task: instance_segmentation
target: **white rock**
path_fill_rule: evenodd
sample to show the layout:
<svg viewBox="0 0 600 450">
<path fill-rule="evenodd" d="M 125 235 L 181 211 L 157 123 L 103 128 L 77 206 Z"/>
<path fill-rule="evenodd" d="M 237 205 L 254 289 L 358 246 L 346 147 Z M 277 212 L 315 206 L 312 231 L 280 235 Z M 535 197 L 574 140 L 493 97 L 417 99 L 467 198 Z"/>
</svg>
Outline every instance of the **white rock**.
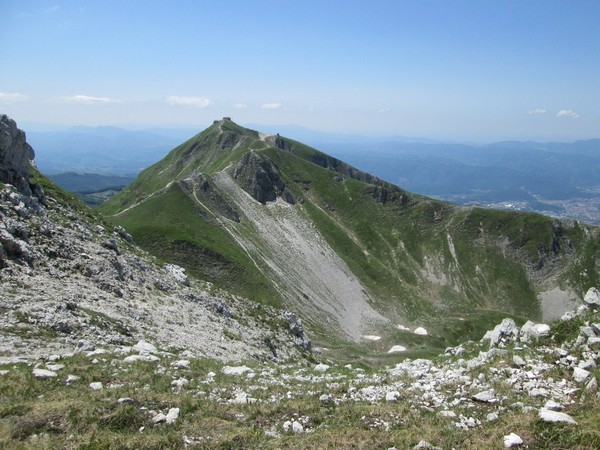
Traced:
<svg viewBox="0 0 600 450">
<path fill-rule="evenodd" d="M 587 345 L 591 350 L 596 351 L 600 350 L 600 337 L 594 336 L 589 336 L 587 340 Z"/>
<path fill-rule="evenodd" d="M 292 422 L 288 420 L 283 423 L 282 427 L 285 432 L 287 432 L 291 429 L 292 425 Z"/>
<path fill-rule="evenodd" d="M 128 397 L 122 397 L 118 399 L 118 403 L 127 404 L 133 404 L 134 402 L 134 400 Z"/>
<path fill-rule="evenodd" d="M 172 363 L 171 364 L 172 367 L 187 368 L 189 368 L 190 364 L 191 364 L 189 360 L 179 360 Z"/>
<path fill-rule="evenodd" d="M 496 412 L 493 412 L 486 415 L 486 419 L 489 423 L 490 422 L 498 420 L 499 416 L 500 415 Z"/>
<path fill-rule="evenodd" d="M 237 394 L 234 398 L 229 400 L 228 403 L 235 404 L 245 404 L 256 403 L 257 399 L 248 394 L 244 392 L 242 392 Z"/>
<path fill-rule="evenodd" d="M 294 421 L 292 424 L 292 431 L 297 434 L 302 433 L 304 432 L 304 428 L 302 424 L 298 422 Z"/>
<path fill-rule="evenodd" d="M 600 292 L 597 288 L 593 287 L 587 291 L 587 292 L 584 297 L 583 301 L 588 305 L 595 306 L 600 306 Z"/>
<path fill-rule="evenodd" d="M 52 378 L 57 376 L 57 373 L 53 371 L 45 369 L 38 368 L 34 368 L 36 369 L 33 369 L 33 376 L 36 378 Z"/>
<path fill-rule="evenodd" d="M 573 370 L 573 377 L 576 382 L 584 382 L 589 377 L 590 373 L 590 372 L 584 369 L 578 368 L 580 367 L 575 367 Z"/>
<path fill-rule="evenodd" d="M 474 400 L 485 403 L 496 403 L 498 400 L 495 398 L 493 390 L 488 390 L 479 393 L 472 396 L 473 400 Z"/>
<path fill-rule="evenodd" d="M 143 352 L 152 353 L 157 353 L 158 351 L 156 347 L 152 344 L 145 341 L 139 341 L 138 343 L 133 346 L 133 350 L 137 351 L 139 353 Z"/>
<path fill-rule="evenodd" d="M 65 365 L 61 364 L 46 364 L 46 368 L 52 371 L 54 371 L 56 372 L 60 370 L 64 369 Z"/>
<path fill-rule="evenodd" d="M 174 279 L 178 282 L 186 286 L 190 286 L 190 281 L 185 273 L 185 269 L 179 266 L 172 264 L 165 264 L 164 267 L 165 272 L 167 273 Z"/>
<path fill-rule="evenodd" d="M 180 389 L 189 384 L 189 380 L 185 378 L 182 377 L 180 378 L 171 382 L 171 387 L 173 387 L 179 389 Z"/>
<path fill-rule="evenodd" d="M 102 390 L 103 388 L 103 384 L 100 382 L 93 382 L 89 384 L 90 389 L 95 390 Z"/>
<path fill-rule="evenodd" d="M 598 390 L 598 383 L 596 377 L 592 377 L 585 387 L 586 392 L 593 394 L 597 392 Z"/>
<path fill-rule="evenodd" d="M 549 400 L 545 403 L 544 407 L 545 409 L 553 411 L 558 411 L 562 409 L 562 405 L 559 403 L 553 400 Z"/>
<path fill-rule="evenodd" d="M 504 438 L 504 447 L 506 448 L 510 448 L 516 446 L 522 445 L 523 441 L 521 437 L 514 433 L 510 433 L 509 435 L 505 435 Z"/>
<path fill-rule="evenodd" d="M 166 415 L 162 413 L 158 413 L 157 415 L 153 417 L 152 422 L 153 420 L 153 423 L 157 424 L 166 422 Z"/>
<path fill-rule="evenodd" d="M 76 381 L 77 381 L 82 377 L 70 374 L 67 376 L 67 380 L 66 378 L 65 382 L 68 386 L 69 385 Z"/>
<path fill-rule="evenodd" d="M 544 408 L 540 408 L 539 415 L 540 419 L 546 422 L 563 422 L 573 424 L 578 424 L 572 417 L 565 413 L 553 411 Z"/>
<path fill-rule="evenodd" d="M 331 402 L 333 399 L 331 395 L 327 394 L 324 394 L 319 397 L 319 401 L 326 403 Z"/>
<path fill-rule="evenodd" d="M 381 338 L 381 336 L 373 335 L 363 335 L 363 338 L 366 340 L 375 341 L 379 341 Z"/>
<path fill-rule="evenodd" d="M 180 410 L 179 408 L 170 408 L 166 416 L 166 422 L 167 424 L 171 424 L 173 423 L 179 418 Z"/>
<path fill-rule="evenodd" d="M 395 402 L 400 398 L 400 394 L 399 391 L 390 391 L 385 394 L 385 398 L 386 402 Z"/>
<path fill-rule="evenodd" d="M 443 410 L 439 412 L 439 414 L 440 416 L 450 418 L 454 418 L 457 416 L 455 412 L 451 410 Z"/>
<path fill-rule="evenodd" d="M 323 373 L 326 372 L 330 367 L 330 366 L 326 364 L 320 363 L 316 365 L 315 364 L 314 371 L 317 372 Z"/>
<path fill-rule="evenodd" d="M 513 358 L 513 362 L 516 366 L 523 367 L 527 364 L 526 363 L 524 359 L 518 355 L 514 355 Z"/>
<path fill-rule="evenodd" d="M 238 376 L 248 372 L 254 372 L 254 370 L 244 365 L 240 366 L 224 366 L 221 370 L 221 372 L 225 375 L 229 375 Z"/>
<path fill-rule="evenodd" d="M 400 330 L 405 331 L 410 331 L 410 328 L 407 327 L 403 325 L 399 324 L 397 324 L 397 328 Z"/>
<path fill-rule="evenodd" d="M 405 347 L 401 345 L 393 345 L 388 352 L 389 353 L 399 353 L 403 352 L 407 350 L 406 347 Z"/>
<path fill-rule="evenodd" d="M 417 327 L 413 332 L 414 334 L 419 335 L 427 335 L 428 333 L 426 329 L 422 327 Z"/>
<path fill-rule="evenodd" d="M 8 374 L 10 372 L 7 370 L 0 370 L 0 376 L 3 376 Z"/>
<path fill-rule="evenodd" d="M 131 355 L 125 358 L 124 358 L 123 362 L 125 363 L 146 362 L 156 362 L 160 361 L 160 358 L 156 356 L 149 354 L 139 354 L 135 355 Z"/>
</svg>

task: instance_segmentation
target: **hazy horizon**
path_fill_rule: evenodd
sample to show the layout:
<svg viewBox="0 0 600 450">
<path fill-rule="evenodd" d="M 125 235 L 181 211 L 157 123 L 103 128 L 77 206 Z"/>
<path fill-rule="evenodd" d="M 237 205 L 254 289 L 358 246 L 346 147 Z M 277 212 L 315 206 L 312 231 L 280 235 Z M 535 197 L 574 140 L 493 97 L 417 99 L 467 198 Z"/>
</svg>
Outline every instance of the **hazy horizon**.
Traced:
<svg viewBox="0 0 600 450">
<path fill-rule="evenodd" d="M 8 114 L 26 129 L 34 125 L 110 125 L 124 128 L 153 127 L 203 129 L 215 119 L 228 115 L 241 124 L 288 127 L 292 125 L 320 132 L 369 136 L 406 136 L 411 138 L 480 143 L 504 140 L 571 141 L 598 137 L 600 82 L 599 33 L 600 3 L 591 1 L 521 1 L 485 2 L 428 0 L 356 2 L 327 1 L 283 2 L 274 0 L 234 1 L 224 4 L 183 1 L 175 4 L 151 1 L 53 1 L 25 2 L 6 0 L 0 6 L 3 22 L 0 32 L 0 112 Z"/>
</svg>

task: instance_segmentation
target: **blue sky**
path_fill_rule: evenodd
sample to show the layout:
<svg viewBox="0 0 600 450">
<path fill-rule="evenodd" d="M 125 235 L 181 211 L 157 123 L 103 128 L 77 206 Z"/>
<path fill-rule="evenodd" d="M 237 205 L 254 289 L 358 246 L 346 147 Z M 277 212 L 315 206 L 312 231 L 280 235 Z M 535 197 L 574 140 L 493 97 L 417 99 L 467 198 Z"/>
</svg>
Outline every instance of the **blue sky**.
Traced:
<svg viewBox="0 0 600 450">
<path fill-rule="evenodd" d="M 39 128 L 41 124 L 204 127 L 226 114 L 240 124 L 295 125 L 326 132 L 480 141 L 504 139 L 573 140 L 600 136 L 600 1 L 521 0 L 517 1 L 457 0 L 336 1 L 230 0 L 226 2 L 204 1 L 29 1 L 3 0 L 0 4 L 0 112 L 9 114 L 23 127 Z"/>
</svg>

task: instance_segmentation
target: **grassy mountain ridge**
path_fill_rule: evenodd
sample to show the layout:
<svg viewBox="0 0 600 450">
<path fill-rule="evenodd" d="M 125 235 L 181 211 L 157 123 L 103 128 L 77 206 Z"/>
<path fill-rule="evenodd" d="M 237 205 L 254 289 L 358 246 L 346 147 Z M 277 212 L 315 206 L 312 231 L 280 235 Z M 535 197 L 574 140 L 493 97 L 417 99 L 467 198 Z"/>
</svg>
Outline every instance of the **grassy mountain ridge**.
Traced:
<svg viewBox="0 0 600 450">
<path fill-rule="evenodd" d="M 460 319 L 475 308 L 540 319 L 553 317 L 598 281 L 599 230 L 573 222 L 563 222 L 535 214 L 504 212 L 457 206 L 409 193 L 315 149 L 281 136 L 266 136 L 223 119 L 176 148 L 165 159 L 142 172 L 135 182 L 101 208 L 110 220 L 125 226 L 141 245 L 160 255 L 169 255 L 194 274 L 259 301 L 285 305 L 299 311 L 315 330 L 334 330 L 338 335 L 360 339 L 363 333 L 391 328 L 397 323 L 426 324 L 442 329 L 439 318 L 452 315 Z"/>
</svg>

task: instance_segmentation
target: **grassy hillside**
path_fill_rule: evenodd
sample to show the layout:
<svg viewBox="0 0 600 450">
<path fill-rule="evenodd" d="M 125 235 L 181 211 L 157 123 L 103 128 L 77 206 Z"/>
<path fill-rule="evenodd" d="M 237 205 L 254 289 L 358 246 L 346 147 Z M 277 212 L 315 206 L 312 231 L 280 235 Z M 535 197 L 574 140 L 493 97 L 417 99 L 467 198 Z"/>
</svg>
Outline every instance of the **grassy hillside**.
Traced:
<svg viewBox="0 0 600 450">
<path fill-rule="evenodd" d="M 144 171 L 132 185 L 101 208 L 109 220 L 126 227 L 140 244 L 155 254 L 177 262 L 196 275 L 232 291 L 265 303 L 286 305 L 300 310 L 312 301 L 316 306 L 328 301 L 326 292 L 317 300 L 295 279 L 295 285 L 280 271 L 295 272 L 294 263 L 281 258 L 297 258 L 298 267 L 312 263 L 290 249 L 277 249 L 275 229 L 290 220 L 297 231 L 312 226 L 343 263 L 339 270 L 348 274 L 349 287 L 354 277 L 363 287 L 363 293 L 349 292 L 350 296 L 359 296 L 393 324 L 427 324 L 442 338 L 451 340 L 470 326 L 445 327 L 441 318 L 452 317 L 461 322 L 476 309 L 495 317 L 494 310 L 525 318 L 542 319 L 544 315 L 543 293 L 553 290 L 573 299 L 598 282 L 600 240 L 597 228 L 559 221 L 538 215 L 460 207 L 409 193 L 303 144 L 278 136 L 266 137 L 228 121 L 220 121 L 173 150 L 165 159 Z M 331 335 L 331 320 L 318 308 L 304 313 L 316 334 Z M 272 188 L 283 206 L 265 204 L 259 195 Z M 259 226 L 257 218 L 272 220 L 273 236 Z M 286 235 L 279 245 L 289 245 Z"/>
</svg>

